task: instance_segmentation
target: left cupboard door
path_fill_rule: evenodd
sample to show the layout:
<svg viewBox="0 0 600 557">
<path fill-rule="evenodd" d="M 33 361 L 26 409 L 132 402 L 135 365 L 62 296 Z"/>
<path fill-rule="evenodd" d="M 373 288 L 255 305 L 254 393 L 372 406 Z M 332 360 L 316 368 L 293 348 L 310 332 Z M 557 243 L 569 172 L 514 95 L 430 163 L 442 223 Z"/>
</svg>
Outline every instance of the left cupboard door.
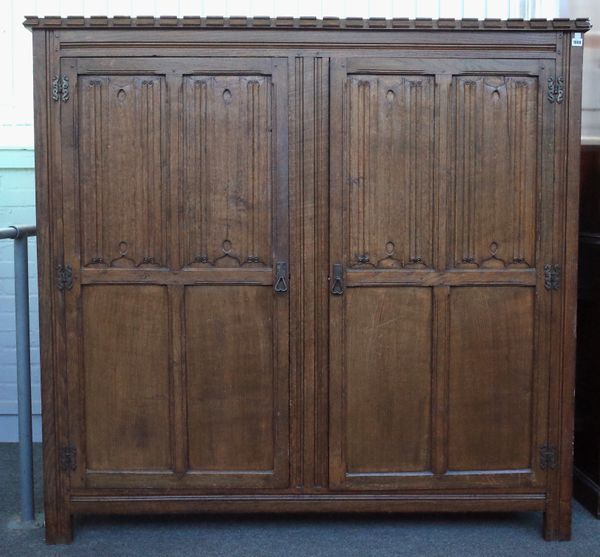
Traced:
<svg viewBox="0 0 600 557">
<path fill-rule="evenodd" d="M 60 204 L 53 217 L 62 227 L 62 264 L 71 268 L 72 282 L 64 290 L 65 382 L 68 404 L 63 422 L 70 445 L 77 450 L 77 465 L 71 474 L 71 488 L 281 488 L 289 485 L 289 292 L 287 164 L 287 61 L 264 58 L 127 59 L 63 58 L 60 73 L 68 81 L 69 97 L 54 102 L 61 125 L 58 145 Z"/>
</svg>

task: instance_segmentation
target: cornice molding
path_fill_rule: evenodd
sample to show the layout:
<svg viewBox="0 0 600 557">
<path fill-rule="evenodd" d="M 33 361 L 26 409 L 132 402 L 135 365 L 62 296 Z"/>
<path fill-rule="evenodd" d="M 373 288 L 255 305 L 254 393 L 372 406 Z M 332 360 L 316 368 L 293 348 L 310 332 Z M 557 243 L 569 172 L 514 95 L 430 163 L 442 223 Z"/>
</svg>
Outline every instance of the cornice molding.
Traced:
<svg viewBox="0 0 600 557">
<path fill-rule="evenodd" d="M 573 31 L 584 32 L 592 28 L 589 19 L 506 19 L 433 19 L 419 18 L 415 19 L 401 18 L 388 19 L 382 18 L 347 18 L 325 17 L 321 19 L 313 17 L 279 17 L 275 18 L 263 17 L 223 17 L 211 16 L 205 17 L 187 16 L 180 18 L 173 16 L 163 16 L 159 17 L 145 16 L 132 17 L 126 16 L 105 17 L 100 15 L 87 18 L 80 16 L 61 17 L 57 16 L 26 16 L 24 26 L 33 29 L 82 29 L 103 29 L 110 28 L 119 29 L 158 28 L 162 29 L 177 28 L 202 29 L 224 28 L 231 29 L 281 29 L 366 30 L 392 30 L 489 31 L 518 31 L 522 30 L 545 31 Z"/>
</svg>

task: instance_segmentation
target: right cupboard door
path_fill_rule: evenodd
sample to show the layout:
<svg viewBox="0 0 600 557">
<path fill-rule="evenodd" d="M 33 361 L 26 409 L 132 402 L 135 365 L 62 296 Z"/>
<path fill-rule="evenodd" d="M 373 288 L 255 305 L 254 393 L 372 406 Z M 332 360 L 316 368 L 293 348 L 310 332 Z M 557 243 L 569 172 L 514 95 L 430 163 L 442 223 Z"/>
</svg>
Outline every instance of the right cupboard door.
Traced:
<svg viewBox="0 0 600 557">
<path fill-rule="evenodd" d="M 462 487 L 542 489 L 546 479 L 540 457 L 547 440 L 548 390 L 551 364 L 552 292 L 544 287 L 544 264 L 553 261 L 554 103 L 548 99 L 548 78 L 553 77 L 554 60 L 362 58 L 333 59 L 331 69 L 330 242 L 330 388 L 329 467 L 331 487 L 339 489 L 366 489 Z"/>
</svg>

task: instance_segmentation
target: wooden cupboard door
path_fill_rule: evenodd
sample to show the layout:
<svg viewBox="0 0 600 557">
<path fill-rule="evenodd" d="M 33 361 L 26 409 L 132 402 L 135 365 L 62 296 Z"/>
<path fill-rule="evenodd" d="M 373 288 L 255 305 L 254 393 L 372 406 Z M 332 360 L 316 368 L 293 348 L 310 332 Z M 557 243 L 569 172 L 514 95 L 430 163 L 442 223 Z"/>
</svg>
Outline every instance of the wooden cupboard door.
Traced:
<svg viewBox="0 0 600 557">
<path fill-rule="evenodd" d="M 451 115 L 450 172 L 446 268 L 454 274 L 478 272 L 484 280 L 466 285 L 466 279 L 449 286 L 444 301 L 446 310 L 445 397 L 445 437 L 443 465 L 449 478 L 486 476 L 490 484 L 538 488 L 545 486 L 547 468 L 541 457 L 548 444 L 548 401 L 550 376 L 557 363 L 552 358 L 551 336 L 555 333 L 560 316 L 552 311 L 552 292 L 544 283 L 544 266 L 553 260 L 555 207 L 554 156 L 554 104 L 547 98 L 548 82 L 554 71 L 553 61 L 519 61 L 510 67 L 508 62 L 479 63 L 477 71 L 454 70 L 449 78 Z"/>
<path fill-rule="evenodd" d="M 61 155 L 63 182 L 64 262 L 72 268 L 72 286 L 66 291 L 67 379 L 69 386 L 69 440 L 78 450 L 78 467 L 72 477 L 73 487 L 158 487 L 233 488 L 282 487 L 289 485 L 289 291 L 287 168 L 287 73 L 285 60 L 263 58 L 105 59 L 63 59 L 70 87 L 70 100 L 60 106 Z"/>
<path fill-rule="evenodd" d="M 553 111 L 544 94 L 551 64 L 534 60 L 438 60 L 364 57 L 331 61 L 330 306 L 330 391 L 330 485 L 338 489 L 430 489 L 456 487 L 539 489 L 546 481 L 539 457 L 546 441 L 549 367 L 550 293 L 544 287 L 544 263 L 552 255 Z"/>
<path fill-rule="evenodd" d="M 431 471 L 432 416 L 432 321 L 434 309 L 433 289 L 429 287 L 396 284 L 399 274 L 431 269 L 434 265 L 433 236 L 435 75 L 411 72 L 377 71 L 377 60 L 349 59 L 331 62 L 331 124 L 330 264 L 343 270 L 342 283 L 335 284 L 337 269 L 332 269 L 330 311 L 330 482 L 335 488 L 386 487 L 402 484 L 407 477 L 426 475 Z M 340 285 L 345 289 L 341 295 L 333 294 Z M 373 282 L 375 272 L 383 279 Z M 384 273 L 390 273 L 391 281 L 385 280 Z"/>
<path fill-rule="evenodd" d="M 188 283 L 181 292 L 182 328 L 182 352 L 185 358 L 185 404 L 187 419 L 187 476 L 196 486 L 285 487 L 289 484 L 289 324 L 287 136 L 287 60 L 276 59 L 196 60 L 196 67 L 186 67 L 182 85 L 183 191 L 180 222 L 180 266 L 182 274 L 201 279 L 203 283 Z"/>
</svg>

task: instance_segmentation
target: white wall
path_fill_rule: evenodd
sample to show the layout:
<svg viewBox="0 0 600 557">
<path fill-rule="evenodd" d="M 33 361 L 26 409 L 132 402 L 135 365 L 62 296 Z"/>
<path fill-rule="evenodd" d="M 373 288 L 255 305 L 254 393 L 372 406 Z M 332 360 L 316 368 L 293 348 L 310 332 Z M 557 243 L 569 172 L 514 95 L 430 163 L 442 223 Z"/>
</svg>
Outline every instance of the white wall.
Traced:
<svg viewBox="0 0 600 557">
<path fill-rule="evenodd" d="M 600 0 L 564 0 L 561 4 L 561 17 L 590 17 L 593 27 L 584 36 L 583 86 L 582 97 L 582 143 L 589 144 L 600 144 Z"/>
<path fill-rule="evenodd" d="M 384 17 L 475 17 L 479 18 L 490 17 L 557 17 L 559 0 L 201 0 L 0 0 L 0 6 L 6 11 L 0 19 L 0 74 L 2 78 L 2 93 L 0 97 L 0 147 L 22 147 L 31 148 L 33 144 L 32 119 L 31 37 L 29 32 L 21 25 L 25 15 L 212 15 L 287 15 Z"/>
<path fill-rule="evenodd" d="M 477 17 L 526 17 L 558 17 L 559 0 L 267 0 L 0 0 L 2 11 L 0 19 L 0 75 L 2 79 L 0 98 L 0 227 L 16 224 L 32 224 L 34 220 L 34 189 L 31 150 L 33 143 L 31 35 L 21 24 L 25 15 L 223 15 L 268 15 L 363 17 Z M 14 341 L 14 310 L 12 263 L 12 241 L 2 240 L 0 244 L 0 442 L 17 440 L 16 409 L 16 371 Z M 37 292 L 35 282 L 35 241 L 31 240 L 30 267 L 33 316 L 32 321 L 33 402 L 35 438 L 39 440 L 39 360 L 37 338 Z"/>
</svg>

